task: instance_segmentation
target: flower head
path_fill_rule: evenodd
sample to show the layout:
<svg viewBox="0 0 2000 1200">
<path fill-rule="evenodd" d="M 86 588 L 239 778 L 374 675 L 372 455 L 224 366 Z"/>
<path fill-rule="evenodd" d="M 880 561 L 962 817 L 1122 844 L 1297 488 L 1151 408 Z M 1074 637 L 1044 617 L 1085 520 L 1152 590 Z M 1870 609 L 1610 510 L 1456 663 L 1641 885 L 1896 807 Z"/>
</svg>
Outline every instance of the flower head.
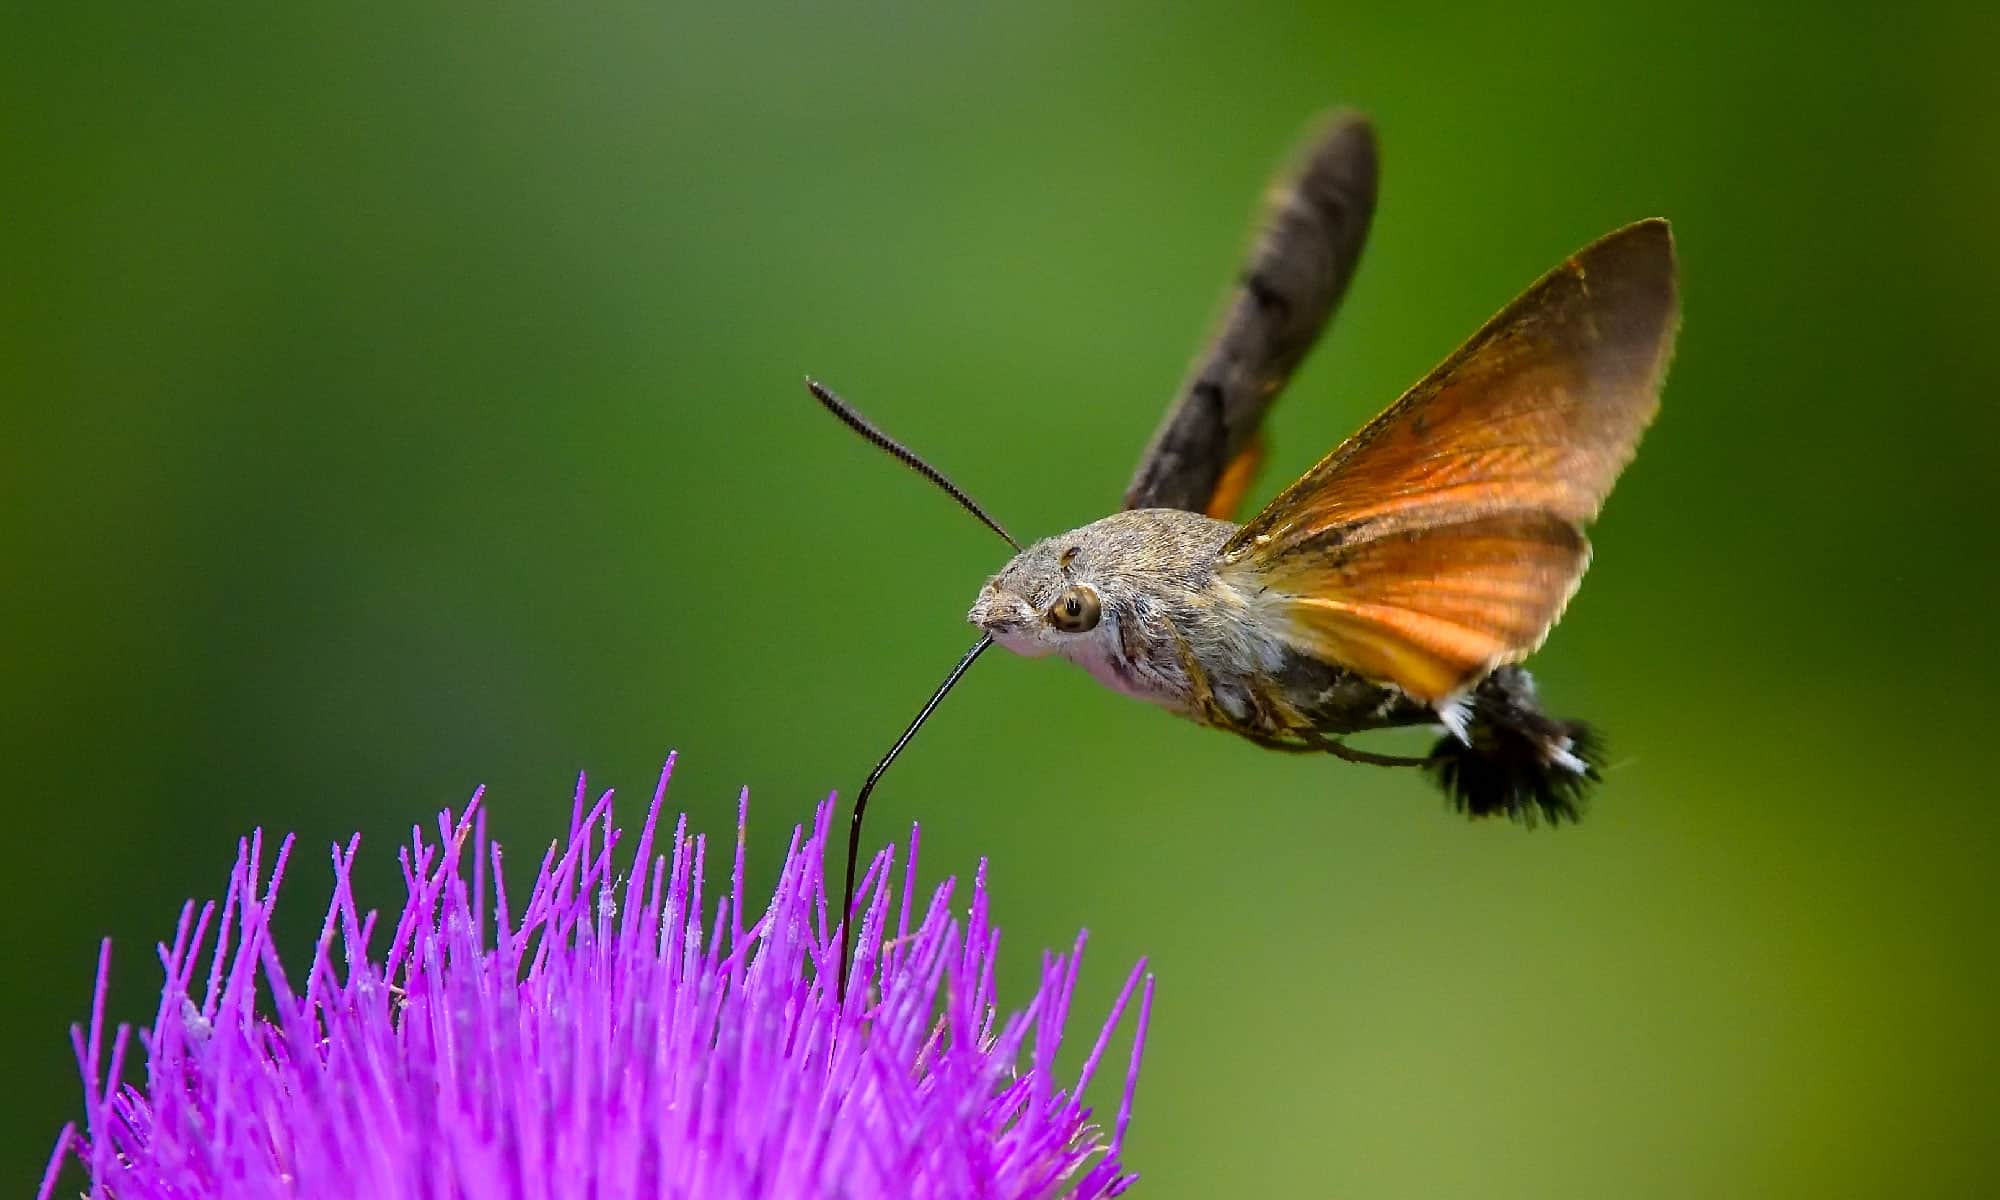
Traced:
<svg viewBox="0 0 2000 1200">
<path fill-rule="evenodd" d="M 669 853 L 654 848 L 671 758 L 638 837 L 630 878 L 618 879 L 611 852 L 620 839 L 608 792 L 589 805 L 580 781 L 568 837 L 545 854 L 521 912 L 510 912 L 499 845 L 488 843 L 478 794 L 460 817 L 442 813 L 435 845 L 416 832 L 401 853 L 409 899 L 391 923 L 358 909 L 349 881 L 359 839 L 333 849 L 334 891 L 311 963 L 296 976 L 279 961 L 269 924 L 292 839 L 280 843 L 265 876 L 261 833 L 242 842 L 223 903 L 184 907 L 172 944 L 160 947 L 166 978 L 157 1018 L 140 1036 L 144 1079 L 121 1083 L 131 1031 L 104 1025 L 109 947 L 102 952 L 91 1025 L 73 1034 L 84 1079 L 86 1119 L 63 1132 L 40 1195 L 50 1197 L 66 1160 L 82 1163 L 95 1194 L 138 1200 L 219 1196 L 396 1200 L 401 1197 L 1114 1196 L 1133 1181 L 1119 1160 L 1153 988 L 1142 987 L 1122 1103 L 1108 1135 L 1081 1099 L 1142 976 L 1135 966 L 1074 1081 L 1054 1075 L 1084 939 L 1067 955 L 1045 955 L 1036 992 L 1024 1009 L 1000 1017 L 983 861 L 961 920 L 949 879 L 915 908 L 916 830 L 896 894 L 894 847 L 875 857 L 864 879 L 854 985 L 839 1003 L 832 988 L 837 926 L 829 920 L 821 862 L 834 807 L 823 803 L 809 832 L 796 828 L 774 895 L 760 916 L 745 912 L 743 808 L 728 889 L 711 901 L 705 890 L 705 839 L 676 822 Z"/>
</svg>

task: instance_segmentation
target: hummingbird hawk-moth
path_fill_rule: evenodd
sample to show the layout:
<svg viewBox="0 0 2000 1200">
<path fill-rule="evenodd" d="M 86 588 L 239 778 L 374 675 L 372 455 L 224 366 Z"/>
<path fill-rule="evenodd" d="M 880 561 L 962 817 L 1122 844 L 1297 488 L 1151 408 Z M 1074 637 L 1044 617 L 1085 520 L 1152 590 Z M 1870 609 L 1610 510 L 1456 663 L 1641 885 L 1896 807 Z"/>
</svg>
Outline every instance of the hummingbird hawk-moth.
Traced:
<svg viewBox="0 0 2000 1200">
<path fill-rule="evenodd" d="M 863 784 L 850 823 L 838 988 L 844 996 L 856 855 L 866 800 L 879 778 L 973 661 L 995 642 L 1023 655 L 1065 657 L 1111 688 L 1272 750 L 1329 754 L 1355 762 L 1424 768 L 1463 813 L 1572 821 L 1599 762 L 1599 739 L 1587 724 L 1546 715 L 1521 661 L 1540 645 L 1574 592 L 1590 559 L 1585 533 L 1655 413 L 1679 318 L 1672 236 L 1666 220 L 1647 219 L 1605 234 L 1542 277 L 1415 386 L 1240 526 L 1231 520 L 1262 458 L 1261 419 L 1335 309 L 1355 268 L 1375 205 L 1377 154 L 1367 120 L 1344 114 L 1327 121 L 1272 190 L 1272 213 L 1215 333 L 1146 449 L 1119 512 L 1024 548 L 962 490 L 812 379 L 811 393 L 849 426 L 944 489 L 1015 548 L 1016 556 L 982 586 L 967 617 L 982 634 Z M 1346 745 L 1353 733 L 1409 725 L 1441 726 L 1444 734 L 1425 757 L 1386 756 Z"/>
</svg>

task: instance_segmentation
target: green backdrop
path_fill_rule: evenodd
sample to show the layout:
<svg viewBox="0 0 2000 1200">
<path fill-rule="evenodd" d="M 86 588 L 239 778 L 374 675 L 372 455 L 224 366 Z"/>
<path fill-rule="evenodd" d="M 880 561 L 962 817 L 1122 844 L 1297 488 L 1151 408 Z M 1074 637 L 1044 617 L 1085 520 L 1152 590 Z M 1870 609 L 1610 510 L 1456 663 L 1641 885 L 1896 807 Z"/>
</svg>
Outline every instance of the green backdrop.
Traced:
<svg viewBox="0 0 2000 1200">
<path fill-rule="evenodd" d="M 735 16 L 657 6 L 10 6 L 0 41 L 0 786 L 4 786 L 4 1190 L 26 1192 L 79 1098 L 64 1027 L 86 1012 L 97 938 L 115 939 L 114 1012 L 144 1018 L 178 902 L 220 890 L 237 835 L 258 824 L 302 835 L 287 911 L 299 946 L 323 902 L 325 844 L 358 828 L 369 898 L 394 904 L 397 836 L 486 782 L 499 837 L 533 847 L 560 826 L 578 769 L 640 804 L 667 749 L 684 752 L 671 800 L 719 832 L 748 784 L 759 883 L 816 799 L 854 785 L 971 637 L 960 616 L 1002 549 L 959 511 L 837 429 L 798 387 L 814 371 L 937 461 L 1023 535 L 1055 532 L 1107 512 L 1234 271 L 1260 185 L 1314 110 L 1349 102 L 1376 116 L 1385 168 L 1374 237 L 1339 322 L 1277 411 L 1265 497 L 1391 398 L 1562 254 L 1634 217 L 1670 215 L 1680 238 L 1687 320 L 1660 420 L 1596 528 L 1597 565 L 1536 667 L 1551 706 L 1604 724 L 1617 762 L 1586 824 L 1554 833 L 1461 822 L 1416 778 L 1258 751 L 1105 692 L 1068 666 L 984 661 L 878 793 L 877 843 L 922 820 L 932 877 L 990 856 L 1015 999 L 1039 948 L 1093 932 L 1080 1016 L 1097 1013 L 1134 957 L 1151 955 L 1161 988 L 1129 1154 L 1147 1196 L 1959 1196 L 1998 1190 L 1993 859 L 2000 840 L 1987 748 L 1996 552 L 1992 360 L 2000 198 L 1991 6 L 1774 14 L 1723 3 L 1468 8 L 1012 4 L 984 15 L 926 5 Z"/>
</svg>

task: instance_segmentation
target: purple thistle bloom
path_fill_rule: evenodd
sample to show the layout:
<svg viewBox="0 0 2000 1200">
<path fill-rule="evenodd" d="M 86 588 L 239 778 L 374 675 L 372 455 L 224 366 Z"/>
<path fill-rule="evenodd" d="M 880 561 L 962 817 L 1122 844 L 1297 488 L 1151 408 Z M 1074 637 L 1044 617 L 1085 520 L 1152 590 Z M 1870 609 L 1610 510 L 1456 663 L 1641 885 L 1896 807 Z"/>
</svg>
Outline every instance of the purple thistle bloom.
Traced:
<svg viewBox="0 0 2000 1200">
<path fill-rule="evenodd" d="M 223 904 L 184 907 L 172 945 L 159 947 L 167 976 L 156 1020 L 142 1034 L 144 1083 L 120 1083 L 131 1030 L 104 1028 L 109 946 L 102 950 L 90 1028 L 72 1031 L 84 1082 L 86 1118 L 62 1133 L 39 1195 L 49 1200 L 65 1160 L 80 1162 L 96 1195 L 138 1200 L 227 1196 L 391 1200 L 402 1197 L 1090 1197 L 1118 1195 L 1134 1180 L 1119 1161 L 1153 994 L 1149 976 L 1141 993 L 1122 1103 L 1108 1138 L 1080 1100 L 1143 973 L 1134 967 L 1074 1082 L 1060 1085 L 1053 1072 L 1080 966 L 1082 935 L 1069 955 L 1045 955 L 1037 992 L 1024 1010 L 999 1018 L 994 977 L 998 932 L 990 923 L 982 861 L 963 920 L 953 915 L 949 879 L 915 912 L 916 830 L 897 903 L 891 846 L 866 871 L 853 985 L 843 1005 L 831 994 L 837 929 L 829 922 L 822 859 L 834 805 L 821 804 L 810 834 L 796 828 L 775 894 L 760 918 L 745 914 L 743 803 L 729 888 L 704 922 L 704 839 L 677 822 L 670 854 L 653 852 L 671 757 L 638 838 L 631 878 L 614 877 L 611 793 L 589 806 L 580 780 L 567 843 L 549 848 L 520 915 L 508 911 L 500 846 L 488 844 L 478 793 L 463 816 L 441 813 L 436 846 L 416 832 L 401 853 L 409 899 L 384 938 L 375 913 L 357 911 L 349 880 L 359 839 L 333 849 L 334 891 L 309 969 L 296 982 L 279 961 L 269 932 L 272 908 L 292 842 L 286 838 L 264 877 L 261 831 L 242 843 Z"/>
</svg>

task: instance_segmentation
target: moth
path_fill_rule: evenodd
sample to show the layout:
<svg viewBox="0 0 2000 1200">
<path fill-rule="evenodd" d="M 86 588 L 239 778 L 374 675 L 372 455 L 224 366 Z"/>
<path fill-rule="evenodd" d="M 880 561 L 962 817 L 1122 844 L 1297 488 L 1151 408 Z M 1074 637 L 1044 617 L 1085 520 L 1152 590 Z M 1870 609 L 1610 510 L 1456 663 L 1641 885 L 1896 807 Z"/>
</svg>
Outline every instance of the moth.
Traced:
<svg viewBox="0 0 2000 1200">
<path fill-rule="evenodd" d="M 1583 526 L 1595 517 L 1655 413 L 1679 321 L 1674 248 L 1667 221 L 1646 219 L 1601 236 L 1539 279 L 1412 388 L 1240 526 L 1231 521 L 1263 458 L 1262 419 L 1337 307 L 1357 264 L 1376 202 L 1377 147 L 1369 122 L 1354 113 L 1327 118 L 1271 189 L 1270 216 L 1213 334 L 1141 458 L 1119 512 L 1024 548 L 959 487 L 811 378 L 808 390 L 847 425 L 943 489 L 1013 546 L 1015 557 L 982 585 L 967 616 L 981 635 L 872 772 L 856 798 L 849 834 L 844 923 L 851 920 L 856 856 L 867 798 L 882 775 L 971 664 L 995 642 L 1023 656 L 1066 658 L 1112 689 L 1269 749 L 1426 770 L 1462 813 L 1556 823 L 1574 819 L 1600 763 L 1601 741 L 1589 724 L 1546 714 L 1522 660 L 1539 647 L 1577 588 L 1591 555 Z M 1348 745 L 1348 735 L 1395 726 L 1441 726 L 1442 736 L 1424 757 L 1382 755 Z M 848 934 L 843 930 L 838 986 L 845 995 Z"/>
</svg>

